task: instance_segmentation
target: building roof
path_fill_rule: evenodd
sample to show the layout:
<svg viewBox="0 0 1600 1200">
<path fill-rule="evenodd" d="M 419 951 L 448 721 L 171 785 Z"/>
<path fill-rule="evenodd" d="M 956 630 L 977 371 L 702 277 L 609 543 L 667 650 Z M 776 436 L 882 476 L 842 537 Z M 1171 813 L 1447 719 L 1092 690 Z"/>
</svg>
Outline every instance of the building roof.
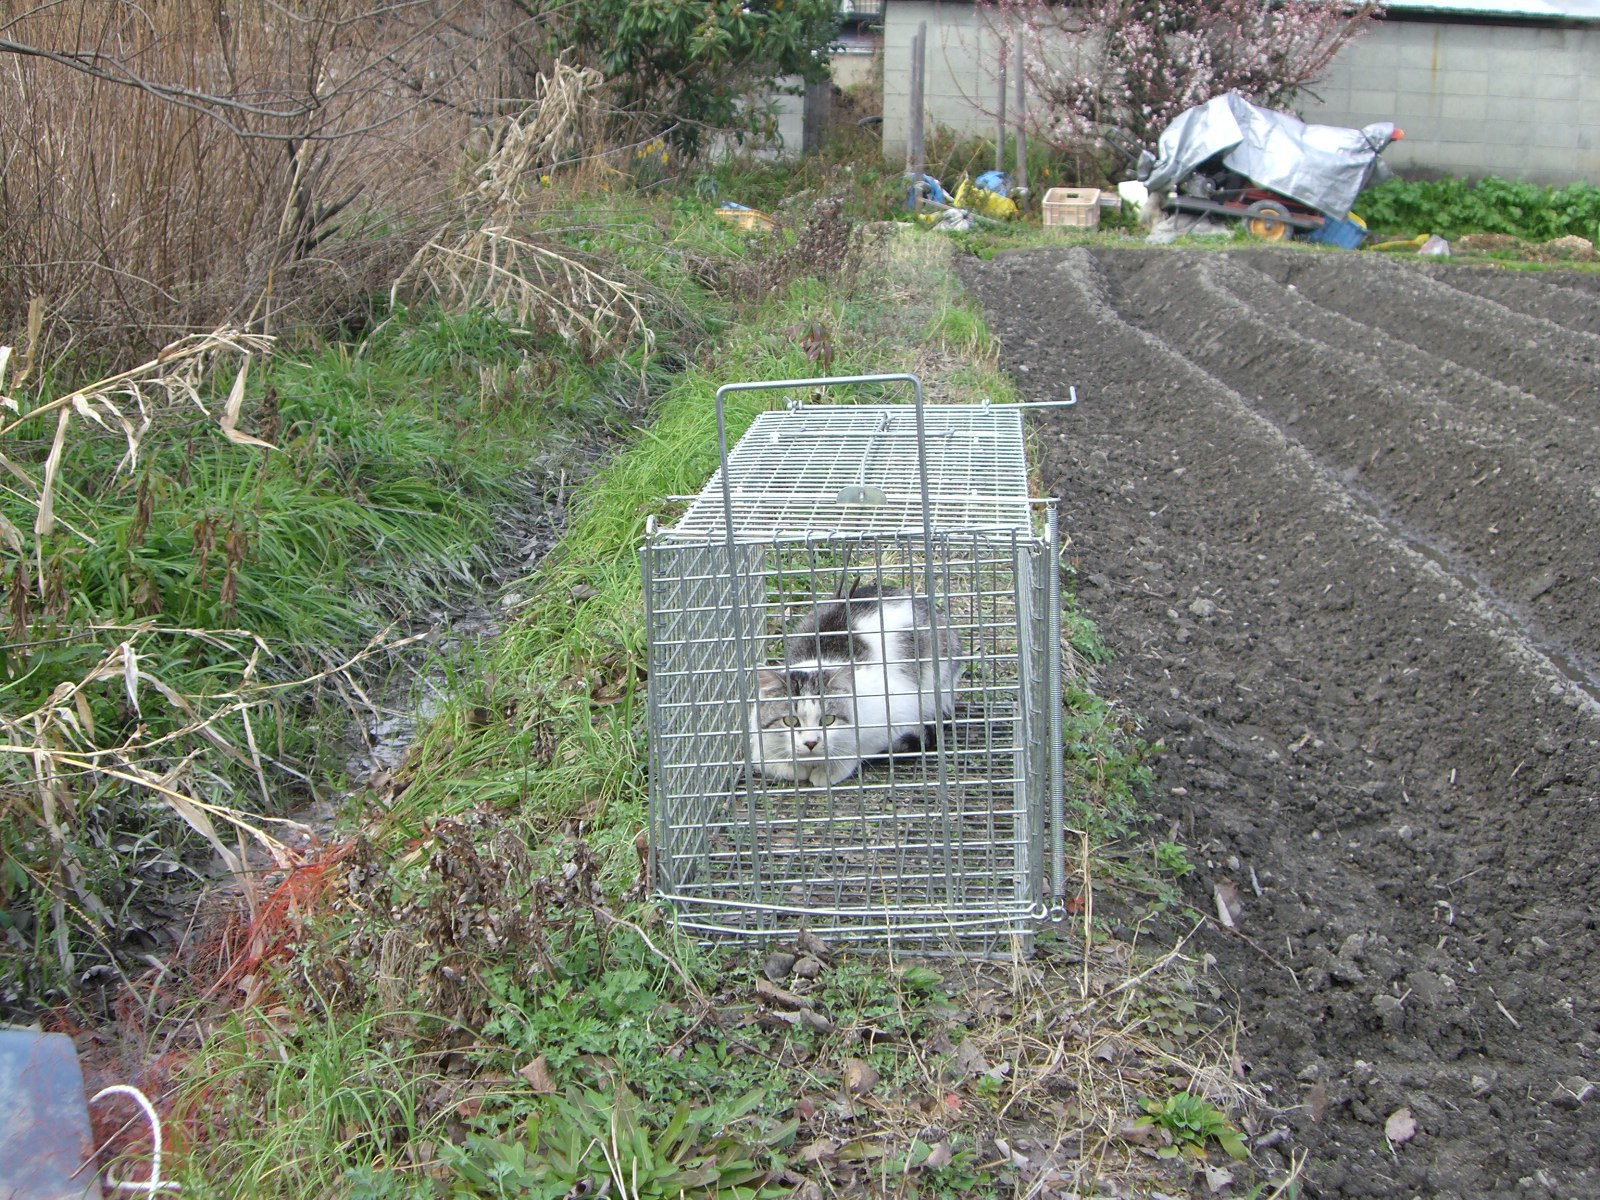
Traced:
<svg viewBox="0 0 1600 1200">
<path fill-rule="evenodd" d="M 1452 18 L 1509 22 L 1600 23 L 1600 0 L 1386 0 L 1385 8 L 1387 15 L 1402 19 L 1410 17 L 1448 21 Z M 864 16 L 869 9 L 880 13 L 885 0 L 839 0 L 839 10 L 843 19 L 877 19 L 875 14 L 870 18 Z M 953 0 L 957 3 L 973 4 L 979 0 Z"/>
<path fill-rule="evenodd" d="M 1600 0 L 1388 0 L 1387 10 L 1394 15 L 1423 14 L 1445 16 L 1453 15 L 1561 21 L 1600 21 Z"/>
</svg>

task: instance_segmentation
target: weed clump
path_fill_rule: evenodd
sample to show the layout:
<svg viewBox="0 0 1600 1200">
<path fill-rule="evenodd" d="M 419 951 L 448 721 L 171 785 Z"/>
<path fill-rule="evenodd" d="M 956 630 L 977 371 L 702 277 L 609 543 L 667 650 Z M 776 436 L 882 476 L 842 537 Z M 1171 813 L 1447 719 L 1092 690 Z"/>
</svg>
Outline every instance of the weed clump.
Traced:
<svg viewBox="0 0 1600 1200">
<path fill-rule="evenodd" d="M 748 301 L 783 295 L 795 281 L 805 278 L 831 283 L 846 291 L 854 285 L 862 263 L 863 235 L 860 226 L 846 217 L 843 198 L 828 195 L 812 204 L 790 238 L 784 228 L 752 247 L 752 252 L 730 273 L 729 292 Z"/>
</svg>

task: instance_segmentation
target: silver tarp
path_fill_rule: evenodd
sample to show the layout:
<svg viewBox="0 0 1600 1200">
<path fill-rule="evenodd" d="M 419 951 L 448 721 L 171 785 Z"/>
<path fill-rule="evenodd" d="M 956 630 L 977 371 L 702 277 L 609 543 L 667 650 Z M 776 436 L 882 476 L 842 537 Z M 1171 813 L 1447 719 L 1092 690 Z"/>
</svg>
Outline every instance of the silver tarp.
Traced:
<svg viewBox="0 0 1600 1200">
<path fill-rule="evenodd" d="M 1223 154 L 1222 164 L 1254 183 L 1337 219 L 1345 218 L 1360 191 L 1392 175 L 1379 156 L 1395 137 L 1395 124 L 1383 121 L 1360 129 L 1308 124 L 1293 115 L 1256 106 L 1232 90 L 1176 117 L 1159 138 L 1157 154 L 1143 153 L 1137 174 L 1152 193 L 1170 191 L 1209 159 Z"/>
</svg>

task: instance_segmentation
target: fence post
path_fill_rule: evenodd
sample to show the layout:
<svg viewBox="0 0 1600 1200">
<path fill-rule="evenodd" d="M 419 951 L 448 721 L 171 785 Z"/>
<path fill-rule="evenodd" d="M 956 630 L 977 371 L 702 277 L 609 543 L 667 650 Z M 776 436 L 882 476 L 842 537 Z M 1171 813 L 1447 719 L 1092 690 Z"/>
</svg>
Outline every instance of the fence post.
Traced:
<svg viewBox="0 0 1600 1200">
<path fill-rule="evenodd" d="M 998 59 L 998 90 L 997 133 L 995 153 L 995 171 L 1000 172 L 1005 170 L 1007 91 L 1007 66 L 1010 50 L 1008 40 L 1003 35 L 1000 40 Z"/>
<path fill-rule="evenodd" d="M 1023 38 L 1020 34 L 1016 37 L 1014 47 L 1016 188 L 1019 198 L 1019 204 L 1025 206 L 1029 200 L 1026 131 L 1026 82 L 1025 78 Z"/>
<path fill-rule="evenodd" d="M 912 211 L 921 211 L 921 192 L 920 187 L 925 170 L 925 152 L 923 123 L 926 21 L 919 23 L 911 44 L 909 95 L 909 122 L 907 152 L 907 171 L 911 180 Z"/>
<path fill-rule="evenodd" d="M 802 154 L 816 154 L 822 146 L 824 128 L 831 113 L 831 84 L 826 80 L 806 84 L 803 100 L 802 135 Z"/>
</svg>

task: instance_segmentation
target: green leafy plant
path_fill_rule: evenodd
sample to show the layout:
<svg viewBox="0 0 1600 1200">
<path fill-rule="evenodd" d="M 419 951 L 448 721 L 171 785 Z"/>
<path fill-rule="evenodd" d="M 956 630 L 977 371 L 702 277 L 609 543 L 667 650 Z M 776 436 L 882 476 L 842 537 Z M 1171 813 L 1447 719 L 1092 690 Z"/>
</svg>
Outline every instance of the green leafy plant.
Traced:
<svg viewBox="0 0 1600 1200">
<path fill-rule="evenodd" d="M 517 1196 L 548 1200 L 609 1190 L 641 1200 L 676 1200 L 685 1195 L 732 1200 L 760 1200 L 785 1194 L 788 1190 L 770 1182 L 773 1172 L 757 1160 L 793 1139 L 799 1122 L 788 1120 L 748 1142 L 716 1126 L 718 1114 L 680 1102 L 663 1128 L 652 1128 L 637 1096 L 625 1084 L 607 1093 L 572 1087 L 565 1095 L 549 1097 L 543 1112 L 528 1119 L 522 1139 L 502 1140 L 471 1134 L 465 1147 L 446 1146 L 445 1157 L 458 1176 L 456 1196 Z M 762 1101 L 762 1093 L 753 1093 L 733 1105 L 733 1117 L 746 1115 Z"/>
<path fill-rule="evenodd" d="M 1499 233 L 1539 242 L 1572 234 L 1593 240 L 1600 236 L 1600 188 L 1584 182 L 1558 188 L 1489 176 L 1475 184 L 1456 178 L 1424 182 L 1389 181 L 1363 194 L 1356 207 L 1371 229 L 1387 233 L 1421 234 L 1427 231 L 1452 239 L 1470 233 Z"/>
<path fill-rule="evenodd" d="M 616 86 L 622 111 L 645 119 L 671 144 L 694 154 L 708 130 L 753 131 L 760 127 L 763 114 L 760 104 L 745 104 L 747 97 L 786 75 L 802 75 L 808 82 L 826 78 L 826 48 L 838 28 L 832 0 L 716 0 L 710 4 L 697 0 L 581 0 L 577 3 L 546 10 L 548 45 L 553 53 L 588 55 L 579 65 L 594 65 Z"/>
<path fill-rule="evenodd" d="M 1164 841 L 1157 844 L 1155 848 L 1155 856 L 1158 868 L 1176 877 L 1182 877 L 1193 870 L 1193 865 L 1188 861 L 1185 847 L 1178 843 Z"/>
<path fill-rule="evenodd" d="M 1203 1155 L 1207 1142 L 1215 1140 L 1230 1157 L 1242 1160 L 1249 1155 L 1238 1132 L 1214 1104 L 1183 1090 L 1162 1101 L 1142 1099 L 1144 1114 L 1135 1121 L 1135 1127 L 1146 1129 L 1157 1128 L 1169 1134 L 1172 1141 L 1157 1152 L 1164 1157 L 1174 1157 L 1180 1154 Z"/>
</svg>

